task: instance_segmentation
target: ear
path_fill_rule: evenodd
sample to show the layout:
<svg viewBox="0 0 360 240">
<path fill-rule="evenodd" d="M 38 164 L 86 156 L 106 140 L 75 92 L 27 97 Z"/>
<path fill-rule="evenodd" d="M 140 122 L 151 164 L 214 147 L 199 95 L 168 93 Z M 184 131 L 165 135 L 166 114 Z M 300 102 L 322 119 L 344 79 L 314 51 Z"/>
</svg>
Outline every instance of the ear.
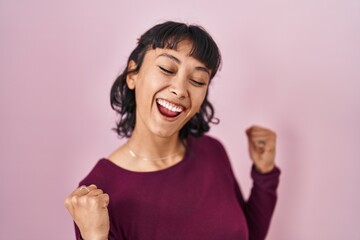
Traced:
<svg viewBox="0 0 360 240">
<path fill-rule="evenodd" d="M 135 89 L 137 73 L 128 73 L 126 77 L 126 81 L 128 88 L 132 90 Z M 128 65 L 127 70 L 130 71 L 136 69 L 137 65 L 135 62 L 136 61 L 130 60 L 129 64 Z"/>
</svg>

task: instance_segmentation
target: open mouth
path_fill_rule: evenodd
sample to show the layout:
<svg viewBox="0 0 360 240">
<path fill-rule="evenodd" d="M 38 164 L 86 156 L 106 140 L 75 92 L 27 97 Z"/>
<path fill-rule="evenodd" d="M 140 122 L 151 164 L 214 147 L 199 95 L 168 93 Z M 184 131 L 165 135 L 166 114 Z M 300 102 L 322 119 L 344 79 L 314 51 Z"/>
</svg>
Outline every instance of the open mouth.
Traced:
<svg viewBox="0 0 360 240">
<path fill-rule="evenodd" d="M 160 113 L 164 116 L 168 118 L 174 118 L 181 114 L 185 109 L 183 106 L 177 105 L 173 103 L 169 102 L 164 99 L 159 99 L 161 98 L 157 99 L 156 100 L 157 106 Z"/>
</svg>

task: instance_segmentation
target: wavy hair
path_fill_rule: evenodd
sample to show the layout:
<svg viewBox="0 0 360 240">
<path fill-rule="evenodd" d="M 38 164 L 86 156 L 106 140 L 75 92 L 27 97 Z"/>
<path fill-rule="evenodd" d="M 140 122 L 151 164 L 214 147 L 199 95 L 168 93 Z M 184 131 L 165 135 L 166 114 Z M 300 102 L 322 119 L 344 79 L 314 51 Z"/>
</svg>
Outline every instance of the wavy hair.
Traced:
<svg viewBox="0 0 360 240">
<path fill-rule="evenodd" d="M 114 129 L 120 137 L 130 137 L 135 127 L 136 119 L 136 112 L 135 91 L 128 88 L 126 81 L 127 74 L 137 73 L 141 68 L 145 54 L 147 50 L 159 48 L 176 49 L 180 41 L 189 40 L 192 44 L 190 55 L 204 64 L 211 72 L 210 80 L 216 75 L 221 63 L 221 55 L 217 45 L 210 35 L 201 27 L 196 25 L 188 25 L 181 23 L 170 21 L 156 25 L 144 33 L 138 40 L 137 46 L 131 53 L 128 59 L 126 67 L 121 74 L 117 77 L 112 86 L 110 94 L 110 100 L 111 106 L 120 116 Z M 210 129 L 209 123 L 218 124 L 219 119 L 215 118 L 213 105 L 208 100 L 208 90 L 199 112 L 192 117 L 183 127 L 180 131 L 180 138 L 184 139 L 190 134 L 194 136 L 201 136 Z M 136 62 L 136 68 L 129 70 L 128 67 L 130 61 Z"/>
</svg>

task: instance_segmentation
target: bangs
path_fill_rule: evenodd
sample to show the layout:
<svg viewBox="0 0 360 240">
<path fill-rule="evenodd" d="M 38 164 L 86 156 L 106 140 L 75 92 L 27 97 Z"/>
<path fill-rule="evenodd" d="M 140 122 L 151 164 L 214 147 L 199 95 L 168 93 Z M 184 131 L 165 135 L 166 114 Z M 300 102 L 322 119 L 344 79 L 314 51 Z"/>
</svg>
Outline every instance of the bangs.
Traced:
<svg viewBox="0 0 360 240">
<path fill-rule="evenodd" d="M 191 41 L 192 47 L 188 54 L 204 64 L 207 68 L 211 70 L 211 78 L 213 78 L 220 66 L 221 62 L 221 58 L 219 50 L 216 44 L 209 34 L 205 30 L 199 26 L 190 25 L 190 26 L 180 23 L 169 22 L 169 24 L 161 24 L 156 26 L 144 34 L 139 41 L 139 44 L 143 44 L 154 49 L 157 48 L 165 48 L 172 49 L 176 50 L 179 43 L 185 40 Z"/>
</svg>

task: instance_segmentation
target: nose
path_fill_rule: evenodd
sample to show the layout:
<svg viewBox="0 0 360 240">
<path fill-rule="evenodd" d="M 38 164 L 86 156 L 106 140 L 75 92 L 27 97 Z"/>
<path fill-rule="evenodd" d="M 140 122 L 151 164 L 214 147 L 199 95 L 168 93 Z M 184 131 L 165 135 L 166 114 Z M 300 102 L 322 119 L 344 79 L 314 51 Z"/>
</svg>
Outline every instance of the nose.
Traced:
<svg viewBox="0 0 360 240">
<path fill-rule="evenodd" d="M 176 96 L 176 97 L 180 99 L 184 99 L 184 98 L 188 97 L 187 81 L 186 80 L 184 77 L 175 77 L 177 78 L 173 78 L 171 84 L 169 88 L 170 92 Z"/>
</svg>

